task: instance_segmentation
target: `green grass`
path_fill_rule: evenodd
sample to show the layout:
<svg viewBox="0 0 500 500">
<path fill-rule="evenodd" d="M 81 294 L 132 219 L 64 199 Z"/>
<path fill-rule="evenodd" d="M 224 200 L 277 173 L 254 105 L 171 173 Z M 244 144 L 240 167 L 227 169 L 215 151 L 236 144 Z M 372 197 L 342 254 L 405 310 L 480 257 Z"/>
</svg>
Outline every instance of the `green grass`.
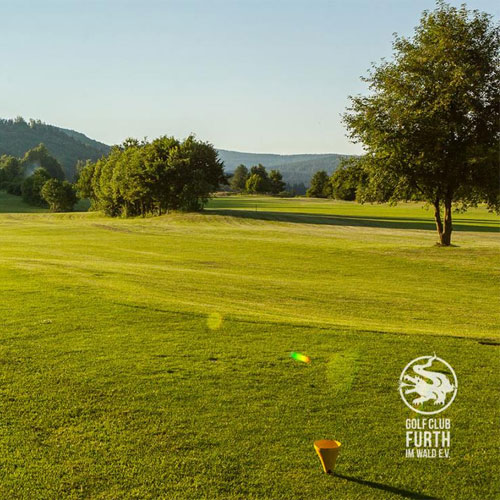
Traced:
<svg viewBox="0 0 500 500">
<path fill-rule="evenodd" d="M 8 194 L 4 191 L 0 191 L 0 214 L 5 213 L 28 213 L 47 212 L 48 210 L 30 205 L 26 203 L 24 203 L 21 197 Z"/>
<path fill-rule="evenodd" d="M 24 202 L 21 197 L 7 194 L 6 192 L 0 191 L 0 213 L 44 213 L 48 212 L 48 209 L 30 205 Z M 89 200 L 79 200 L 75 207 L 75 210 L 82 211 L 87 211 L 90 205 Z"/>
<path fill-rule="evenodd" d="M 313 200 L 236 197 L 214 199 L 204 214 L 173 214 L 157 218 L 117 220 L 90 213 L 24 213 L 18 201 L 0 192 L 0 212 L 0 226 L 0 391 L 0 498 L 233 498 L 303 499 L 308 498 L 496 498 L 498 463 L 498 305 L 499 219 L 481 208 L 456 217 L 453 248 L 438 248 L 430 212 L 415 204 L 393 207 Z M 399 373 L 411 359 L 435 352 L 454 366 L 460 384 L 457 399 L 442 415 L 452 420 L 452 447 L 450 460 L 404 458 L 405 419 L 413 415 L 398 397 Z M 334 438 L 344 443 L 334 478 L 323 474 L 311 443 L 320 438 Z M 309 366 L 289 359 L 290 350 L 306 353 L 313 359 Z M 207 318 L 216 312 L 224 319 L 219 329 L 208 329 Z"/>
</svg>

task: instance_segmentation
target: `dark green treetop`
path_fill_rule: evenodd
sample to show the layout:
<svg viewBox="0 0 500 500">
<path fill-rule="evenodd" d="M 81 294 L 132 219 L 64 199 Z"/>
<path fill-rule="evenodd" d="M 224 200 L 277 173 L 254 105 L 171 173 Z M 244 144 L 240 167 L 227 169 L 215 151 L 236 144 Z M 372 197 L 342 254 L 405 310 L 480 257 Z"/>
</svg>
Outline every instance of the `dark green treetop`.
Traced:
<svg viewBox="0 0 500 500">
<path fill-rule="evenodd" d="M 326 198 L 331 195 L 330 181 L 329 177 L 326 171 L 322 170 L 315 173 L 312 178 L 310 188 L 306 191 L 306 196 L 311 197 L 322 198 Z"/>
<path fill-rule="evenodd" d="M 89 163 L 81 170 L 77 184 L 79 197 L 90 197 L 94 209 L 103 210 L 107 215 L 118 216 L 161 214 L 169 210 L 200 210 L 220 183 L 226 182 L 223 170 L 223 165 L 212 145 L 198 140 L 191 136 L 181 142 L 172 137 L 163 136 L 151 142 L 128 139 L 120 146 L 115 146 L 107 157 L 103 157 L 95 163 Z"/>
<path fill-rule="evenodd" d="M 276 170 L 271 170 L 269 173 L 270 190 L 272 194 L 279 194 L 285 190 L 286 184 L 283 180 L 283 177 L 280 171 Z"/>
<path fill-rule="evenodd" d="M 61 180 L 65 180 L 65 174 L 60 164 L 57 159 L 51 156 L 44 144 L 39 144 L 38 146 L 27 151 L 21 161 L 22 166 L 26 171 L 30 168 L 40 167 L 46 170 L 51 177 Z"/>
<path fill-rule="evenodd" d="M 67 181 L 63 181 L 53 178 L 45 182 L 42 187 L 40 192 L 41 198 L 45 200 L 52 212 L 60 212 L 71 211 L 78 200 L 74 188 L 72 184 Z"/>
</svg>

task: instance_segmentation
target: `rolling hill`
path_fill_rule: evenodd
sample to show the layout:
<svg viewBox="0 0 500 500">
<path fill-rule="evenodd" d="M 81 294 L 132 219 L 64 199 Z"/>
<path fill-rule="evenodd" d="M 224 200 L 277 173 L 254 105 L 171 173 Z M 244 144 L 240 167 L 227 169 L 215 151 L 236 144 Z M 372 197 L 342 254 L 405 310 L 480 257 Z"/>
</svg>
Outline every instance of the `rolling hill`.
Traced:
<svg viewBox="0 0 500 500">
<path fill-rule="evenodd" d="M 80 160 L 96 160 L 109 152 L 110 146 L 91 139 L 79 132 L 46 124 L 38 120 L 32 120 L 26 121 L 20 117 L 13 120 L 0 120 L 0 155 L 5 154 L 19 157 L 23 156 L 25 152 L 43 142 L 52 155 L 57 158 L 63 167 L 67 178 L 73 180 L 76 170 L 76 163 Z"/>
</svg>

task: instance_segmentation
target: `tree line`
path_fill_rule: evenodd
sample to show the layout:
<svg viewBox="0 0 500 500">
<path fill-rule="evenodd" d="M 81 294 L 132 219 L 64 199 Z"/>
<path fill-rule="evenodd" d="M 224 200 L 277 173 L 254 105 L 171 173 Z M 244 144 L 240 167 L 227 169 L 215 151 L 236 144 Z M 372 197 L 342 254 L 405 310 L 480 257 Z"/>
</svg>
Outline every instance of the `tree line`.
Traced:
<svg viewBox="0 0 500 500">
<path fill-rule="evenodd" d="M 268 172 L 266 167 L 259 163 L 249 168 L 243 164 L 238 165 L 233 173 L 228 175 L 228 184 L 226 189 L 236 193 L 251 194 L 265 194 L 282 196 L 287 197 L 301 196 L 306 194 L 307 188 L 303 182 L 295 183 L 283 181 L 282 173 L 278 170 L 272 169 Z"/>
<path fill-rule="evenodd" d="M 78 163 L 78 180 L 73 184 L 65 180 L 64 172 L 58 160 L 52 156 L 43 144 L 26 152 L 22 158 L 6 155 L 0 156 L 0 188 L 11 194 L 21 196 L 26 203 L 36 206 L 46 207 L 55 212 L 72 210 L 79 198 L 89 198 L 92 210 L 100 210 L 110 216 L 129 216 L 166 213 L 170 210 L 192 211 L 202 209 L 212 192 L 218 189 L 220 184 L 228 184 L 223 171 L 223 166 L 213 145 L 196 140 L 192 135 L 183 141 L 165 136 L 151 142 L 128 139 L 122 144 L 112 148 L 109 154 L 94 162 Z"/>
<path fill-rule="evenodd" d="M 235 170 L 229 182 L 230 187 L 233 191 L 252 194 L 271 194 L 275 195 L 282 194 L 287 194 L 285 191 L 286 184 L 283 180 L 282 174 L 277 170 L 272 170 L 268 173 L 265 167 L 261 164 L 256 165 L 248 169 L 245 165 L 241 164 Z"/>
<path fill-rule="evenodd" d="M 14 195 L 21 196 L 25 202 L 34 206 L 47 207 L 52 211 L 67 211 L 72 210 L 78 199 L 73 185 L 65 179 L 65 174 L 58 160 L 51 155 L 43 143 L 27 151 L 22 158 L 6 155 L 0 156 L 0 188 Z"/>
<path fill-rule="evenodd" d="M 223 164 L 212 144 L 197 141 L 193 135 L 182 141 L 166 135 L 150 142 L 128 139 L 121 145 L 113 147 L 108 155 L 93 163 L 89 161 L 80 171 L 76 185 L 81 198 L 90 198 L 92 209 L 99 210 L 110 216 L 130 216 L 151 214 L 160 215 L 171 210 L 193 211 L 201 209 L 208 200 L 211 193 L 217 190 L 219 185 L 227 182 L 223 169 Z"/>
</svg>

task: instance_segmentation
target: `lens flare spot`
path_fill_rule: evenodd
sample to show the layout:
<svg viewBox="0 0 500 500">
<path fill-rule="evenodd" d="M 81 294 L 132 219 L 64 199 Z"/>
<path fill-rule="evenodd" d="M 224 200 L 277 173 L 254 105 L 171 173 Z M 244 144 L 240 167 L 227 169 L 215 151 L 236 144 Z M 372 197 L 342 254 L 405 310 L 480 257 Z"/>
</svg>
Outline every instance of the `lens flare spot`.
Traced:
<svg viewBox="0 0 500 500">
<path fill-rule="evenodd" d="M 310 357 L 300 353 L 296 352 L 291 352 L 290 355 L 291 358 L 297 361 L 298 361 L 306 363 L 310 363 L 311 361 Z"/>
<path fill-rule="evenodd" d="M 221 314 L 216 312 L 213 312 L 208 315 L 207 320 L 207 324 L 208 328 L 212 330 L 216 330 L 220 328 L 222 324 L 223 320 L 223 318 Z"/>
</svg>

